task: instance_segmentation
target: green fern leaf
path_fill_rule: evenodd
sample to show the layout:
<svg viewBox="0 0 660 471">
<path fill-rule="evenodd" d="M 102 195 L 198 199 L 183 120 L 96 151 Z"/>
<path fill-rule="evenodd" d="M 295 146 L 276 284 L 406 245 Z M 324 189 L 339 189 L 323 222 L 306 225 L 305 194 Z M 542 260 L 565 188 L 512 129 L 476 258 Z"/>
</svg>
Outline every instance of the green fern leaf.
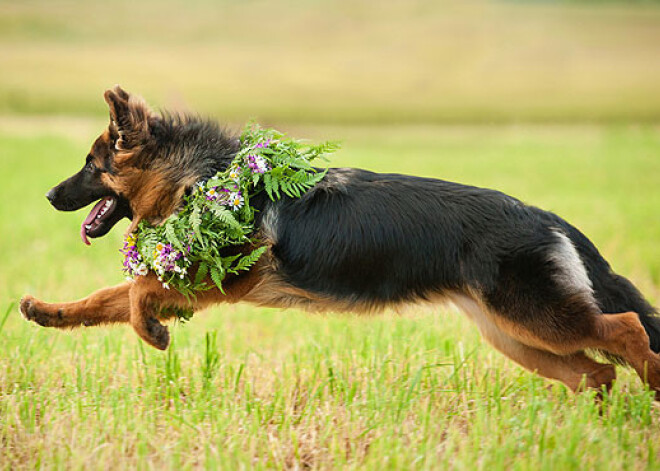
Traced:
<svg viewBox="0 0 660 471">
<path fill-rule="evenodd" d="M 235 266 L 234 268 L 236 271 L 243 270 L 247 270 L 255 264 L 267 249 L 266 245 L 256 249 L 251 253 L 241 258 Z"/>
<path fill-rule="evenodd" d="M 212 281 L 224 295 L 224 291 L 222 286 L 222 282 L 225 276 L 224 267 L 215 265 L 210 267 L 210 274 Z"/>
<path fill-rule="evenodd" d="M 183 245 L 178 238 L 176 232 L 172 223 L 169 222 L 165 224 L 165 235 L 169 243 L 181 251 L 185 250 Z"/>
<path fill-rule="evenodd" d="M 195 284 L 199 284 L 203 282 L 209 272 L 209 267 L 207 263 L 205 262 L 200 262 L 197 272 L 195 276 Z"/>
</svg>

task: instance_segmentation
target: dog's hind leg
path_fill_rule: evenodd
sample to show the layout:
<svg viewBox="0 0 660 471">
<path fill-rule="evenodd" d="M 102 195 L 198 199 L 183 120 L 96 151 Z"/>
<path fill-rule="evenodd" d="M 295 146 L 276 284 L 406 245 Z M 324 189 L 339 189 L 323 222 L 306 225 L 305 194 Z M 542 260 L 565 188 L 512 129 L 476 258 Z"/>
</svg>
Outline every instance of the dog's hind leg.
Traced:
<svg viewBox="0 0 660 471">
<path fill-rule="evenodd" d="M 585 356 L 583 350 L 597 350 L 612 354 L 620 358 L 633 367 L 642 380 L 656 393 L 656 399 L 660 400 L 660 356 L 650 349 L 649 338 L 636 313 L 632 312 L 617 314 L 603 314 L 591 315 L 587 312 L 574 312 L 575 317 L 581 316 L 590 319 L 589 327 L 562 340 L 547 329 L 540 329 L 532 327 L 522 328 L 518 325 L 498 322 L 507 336 L 513 337 L 518 343 L 542 353 L 545 359 L 550 355 L 566 362 L 568 367 L 599 378 L 606 378 L 611 375 L 610 383 L 614 378 L 614 368 L 610 365 L 601 365 Z M 524 363 L 510 353 L 505 352 L 515 360 L 527 367 Z M 538 368 L 540 374 L 550 377 L 554 376 Z M 572 382 L 558 377 L 572 388 Z M 587 386 L 592 387 L 589 378 L 587 378 Z M 599 367 L 611 367 L 610 371 Z M 579 325 L 584 323 L 575 322 Z M 533 362 L 538 360 L 528 360 Z"/>
<path fill-rule="evenodd" d="M 610 364 L 602 364 L 590 358 L 582 351 L 576 351 L 563 355 L 525 344 L 522 340 L 516 337 L 516 332 L 506 331 L 499 326 L 496 317 L 480 302 L 466 296 L 457 296 L 452 301 L 467 314 L 469 318 L 477 324 L 484 338 L 499 351 L 520 365 L 544 377 L 561 381 L 574 391 L 589 388 L 601 390 L 603 386 L 609 390 L 616 376 L 615 367 Z"/>
<path fill-rule="evenodd" d="M 616 378 L 615 366 L 608 364 L 602 364 L 588 357 L 581 351 L 566 355 L 560 355 L 528 346 L 507 336 L 502 333 L 485 336 L 488 341 L 498 350 L 522 366 L 544 377 L 561 381 L 574 391 L 578 391 L 587 388 L 601 390 L 604 386 L 607 390 L 611 389 L 612 383 Z"/>
<path fill-rule="evenodd" d="M 651 350 L 649 337 L 637 313 L 629 312 L 614 314 L 603 313 L 595 297 L 592 282 L 579 255 L 565 236 L 555 232 L 555 243 L 539 250 L 519 253 L 502 261 L 499 267 L 497 283 L 481 293 L 475 289 L 471 296 L 483 305 L 491 322 L 510 337 L 527 346 L 562 356 L 569 356 L 587 350 L 600 350 L 620 358 L 633 367 L 641 378 L 656 392 L 660 400 L 660 356 Z"/>
<path fill-rule="evenodd" d="M 660 356 L 651 350 L 649 338 L 636 312 L 625 312 L 627 313 L 601 315 L 597 318 L 594 336 L 588 340 L 591 348 L 598 349 L 619 356 L 632 366 L 643 381 L 648 384 L 650 388 L 656 392 L 656 399 L 660 401 Z"/>
<path fill-rule="evenodd" d="M 25 296 L 20 303 L 20 310 L 26 319 L 45 327 L 66 328 L 81 326 L 89 326 L 114 323 L 124 323 L 129 321 L 130 308 L 129 303 L 129 295 L 130 283 L 124 283 L 116 286 L 98 290 L 82 300 L 66 303 L 45 303 L 31 296 Z"/>
</svg>

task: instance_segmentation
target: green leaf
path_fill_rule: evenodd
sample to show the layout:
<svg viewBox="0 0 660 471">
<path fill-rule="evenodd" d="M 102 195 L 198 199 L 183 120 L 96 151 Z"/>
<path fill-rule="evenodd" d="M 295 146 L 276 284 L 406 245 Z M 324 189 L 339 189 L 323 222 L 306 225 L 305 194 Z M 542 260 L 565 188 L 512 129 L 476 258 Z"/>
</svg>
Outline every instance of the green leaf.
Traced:
<svg viewBox="0 0 660 471">
<path fill-rule="evenodd" d="M 263 254 L 267 249 L 267 246 L 263 246 L 256 249 L 251 253 L 241 258 L 234 268 L 236 270 L 247 270 L 256 263 Z"/>
<path fill-rule="evenodd" d="M 263 177 L 265 189 L 270 199 L 274 201 L 275 200 L 273 186 L 273 181 L 271 173 L 265 173 Z"/>
<path fill-rule="evenodd" d="M 173 224 L 168 221 L 165 225 L 165 235 L 168 241 L 180 251 L 186 251 L 183 245 L 180 241 L 178 237 Z"/>
<path fill-rule="evenodd" d="M 199 264 L 198 268 L 197 273 L 196 272 L 194 283 L 196 284 L 200 284 L 206 277 L 209 271 L 209 267 L 207 262 L 203 261 Z"/>
<path fill-rule="evenodd" d="M 240 229 L 240 223 L 236 219 L 234 213 L 220 206 L 214 205 L 211 209 L 216 219 L 223 224 L 233 229 Z"/>
<path fill-rule="evenodd" d="M 199 206 L 195 206 L 191 214 L 189 219 L 191 227 L 196 237 L 201 237 L 200 231 L 200 227 L 202 223 L 201 213 L 201 209 Z"/>
<path fill-rule="evenodd" d="M 215 265 L 210 267 L 210 274 L 212 281 L 224 295 L 224 291 L 222 286 L 222 282 L 225 278 L 225 274 L 224 269 L 220 266 Z"/>
</svg>

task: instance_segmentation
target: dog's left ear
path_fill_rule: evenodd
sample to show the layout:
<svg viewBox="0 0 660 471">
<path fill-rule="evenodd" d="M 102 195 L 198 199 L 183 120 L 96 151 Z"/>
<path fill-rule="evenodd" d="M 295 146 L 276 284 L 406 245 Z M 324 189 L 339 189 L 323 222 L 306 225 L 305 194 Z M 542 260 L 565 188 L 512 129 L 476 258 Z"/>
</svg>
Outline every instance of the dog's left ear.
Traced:
<svg viewBox="0 0 660 471">
<path fill-rule="evenodd" d="M 149 126 L 149 120 L 153 117 L 153 113 L 142 98 L 138 96 L 130 94 L 124 90 L 118 85 L 104 92 L 104 99 L 108 104 L 110 111 L 111 127 L 115 127 L 119 136 L 116 142 L 115 146 L 117 150 L 129 150 L 144 144 L 151 136 Z"/>
</svg>

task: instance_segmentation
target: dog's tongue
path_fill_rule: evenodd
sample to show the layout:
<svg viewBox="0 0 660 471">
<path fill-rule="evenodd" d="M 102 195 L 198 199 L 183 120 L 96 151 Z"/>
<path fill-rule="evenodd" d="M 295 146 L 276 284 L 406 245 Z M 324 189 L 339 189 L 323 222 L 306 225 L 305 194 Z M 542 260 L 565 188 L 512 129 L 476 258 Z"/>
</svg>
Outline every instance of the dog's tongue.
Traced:
<svg viewBox="0 0 660 471">
<path fill-rule="evenodd" d="M 110 198 L 103 198 L 95 205 L 89 214 L 85 219 L 82 224 L 80 234 L 83 242 L 87 245 L 91 245 L 91 244 L 87 236 L 86 226 L 92 223 L 96 218 L 102 208 L 105 204 L 105 202 Z"/>
</svg>

